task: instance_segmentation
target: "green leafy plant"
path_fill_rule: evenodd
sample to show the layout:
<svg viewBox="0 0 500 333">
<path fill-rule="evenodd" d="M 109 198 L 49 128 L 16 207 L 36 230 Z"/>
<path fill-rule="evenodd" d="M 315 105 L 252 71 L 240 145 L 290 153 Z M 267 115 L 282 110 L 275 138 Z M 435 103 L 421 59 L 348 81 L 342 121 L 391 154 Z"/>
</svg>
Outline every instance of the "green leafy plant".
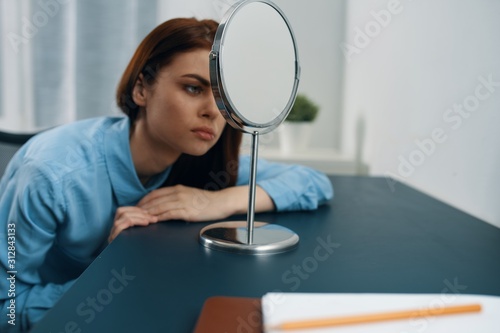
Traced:
<svg viewBox="0 0 500 333">
<path fill-rule="evenodd" d="M 287 117 L 285 121 L 296 122 L 312 122 L 316 117 L 319 111 L 319 106 L 303 94 L 298 94 L 290 112 Z"/>
</svg>

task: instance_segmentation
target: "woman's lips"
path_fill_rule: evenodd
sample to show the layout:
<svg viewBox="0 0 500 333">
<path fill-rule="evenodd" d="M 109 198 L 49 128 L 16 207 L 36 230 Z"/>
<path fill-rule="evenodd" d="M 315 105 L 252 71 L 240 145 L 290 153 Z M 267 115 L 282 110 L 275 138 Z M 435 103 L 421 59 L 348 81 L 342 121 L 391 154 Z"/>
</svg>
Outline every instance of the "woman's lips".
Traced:
<svg viewBox="0 0 500 333">
<path fill-rule="evenodd" d="M 215 138 L 215 134 L 213 130 L 211 128 L 205 127 L 200 127 L 192 130 L 193 133 L 198 137 L 203 140 L 210 141 L 208 140 L 212 140 Z"/>
</svg>

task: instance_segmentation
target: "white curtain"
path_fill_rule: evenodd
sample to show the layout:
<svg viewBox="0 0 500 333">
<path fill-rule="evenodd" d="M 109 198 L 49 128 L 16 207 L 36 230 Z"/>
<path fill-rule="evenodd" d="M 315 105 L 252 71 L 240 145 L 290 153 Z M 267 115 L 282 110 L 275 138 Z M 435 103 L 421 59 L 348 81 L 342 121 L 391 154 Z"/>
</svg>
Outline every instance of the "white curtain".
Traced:
<svg viewBox="0 0 500 333">
<path fill-rule="evenodd" d="M 15 132 L 29 132 L 95 116 L 117 114 L 114 96 L 118 81 L 139 42 L 159 23 L 174 17 L 189 17 L 221 19 L 222 15 L 237 0 L 44 0 L 0 0 L 0 110 L 0 130 Z"/>
</svg>

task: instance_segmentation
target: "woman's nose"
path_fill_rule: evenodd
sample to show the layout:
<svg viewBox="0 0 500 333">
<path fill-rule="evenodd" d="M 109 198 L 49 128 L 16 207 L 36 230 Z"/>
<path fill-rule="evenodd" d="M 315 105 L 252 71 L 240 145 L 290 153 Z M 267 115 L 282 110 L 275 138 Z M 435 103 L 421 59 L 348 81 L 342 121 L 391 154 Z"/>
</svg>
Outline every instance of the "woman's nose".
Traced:
<svg viewBox="0 0 500 333">
<path fill-rule="evenodd" d="M 205 103 L 203 108 L 202 115 L 203 117 L 214 118 L 218 116 L 222 116 L 217 106 L 214 96 L 210 93 L 207 97 L 206 103 Z"/>
</svg>

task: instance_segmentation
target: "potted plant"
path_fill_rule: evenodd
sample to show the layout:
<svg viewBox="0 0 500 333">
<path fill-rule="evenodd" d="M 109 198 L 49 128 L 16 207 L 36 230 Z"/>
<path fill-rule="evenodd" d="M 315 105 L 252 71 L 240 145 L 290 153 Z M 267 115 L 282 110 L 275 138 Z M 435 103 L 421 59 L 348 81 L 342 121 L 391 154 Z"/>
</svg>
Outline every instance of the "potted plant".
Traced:
<svg viewBox="0 0 500 333">
<path fill-rule="evenodd" d="M 304 94 L 298 94 L 290 112 L 281 127 L 280 145 L 283 152 L 288 153 L 292 151 L 300 151 L 308 148 L 312 129 L 312 124 L 319 112 L 319 106 Z"/>
</svg>

